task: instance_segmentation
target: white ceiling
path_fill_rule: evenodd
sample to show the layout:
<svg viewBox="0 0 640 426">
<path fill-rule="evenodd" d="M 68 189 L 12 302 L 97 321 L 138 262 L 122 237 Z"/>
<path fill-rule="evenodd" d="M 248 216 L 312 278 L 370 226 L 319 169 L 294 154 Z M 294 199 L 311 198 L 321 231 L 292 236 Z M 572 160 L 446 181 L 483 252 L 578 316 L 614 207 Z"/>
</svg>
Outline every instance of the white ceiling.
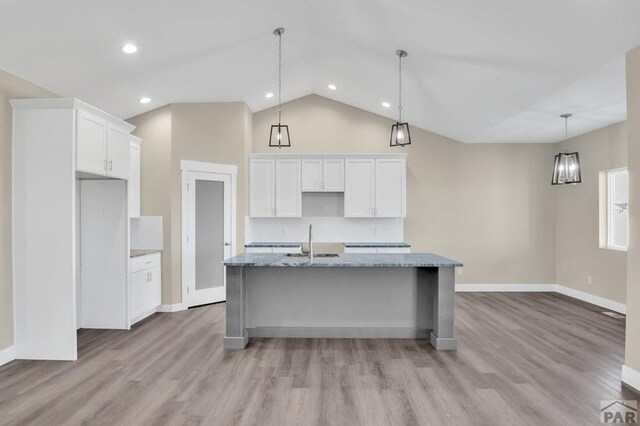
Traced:
<svg viewBox="0 0 640 426">
<path fill-rule="evenodd" d="M 634 0 L 457 0 L 251 0 L 119 0 L 99 1 L 77 0 L 0 0 L 0 68 L 62 95 L 77 97 L 124 119 L 168 103 L 210 101 L 245 101 L 254 112 L 276 105 L 276 98 L 265 99 L 264 93 L 277 90 L 277 39 L 271 31 L 280 25 L 287 29 L 283 37 L 283 95 L 284 101 L 315 93 L 395 119 L 397 99 L 397 58 L 394 51 L 401 47 L 410 53 L 404 64 L 404 116 L 411 124 L 465 142 L 555 142 L 564 138 L 564 126 L 558 114 L 574 112 L 569 131 L 575 135 L 626 119 L 624 53 L 640 44 L 640 1 Z M 125 55 L 118 50 L 128 41 L 140 47 L 137 55 Z M 140 96 L 149 96 L 153 101 L 145 105 L 137 103 Z M 389 101 L 393 108 L 384 110 L 380 102 Z M 327 83 L 336 83 L 337 91 L 328 90 Z"/>
</svg>

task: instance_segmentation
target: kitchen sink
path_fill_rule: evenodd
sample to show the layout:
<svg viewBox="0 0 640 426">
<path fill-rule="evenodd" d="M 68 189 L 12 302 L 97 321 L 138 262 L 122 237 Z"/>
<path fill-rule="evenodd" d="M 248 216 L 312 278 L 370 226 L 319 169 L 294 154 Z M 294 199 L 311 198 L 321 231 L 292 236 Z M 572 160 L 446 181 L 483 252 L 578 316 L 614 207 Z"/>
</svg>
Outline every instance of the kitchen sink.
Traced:
<svg viewBox="0 0 640 426">
<path fill-rule="evenodd" d="M 326 258 L 339 257 L 339 253 L 318 253 L 313 255 L 314 258 Z M 310 256 L 306 253 L 288 253 L 284 255 L 286 256 L 285 257 L 308 258 Z"/>
</svg>

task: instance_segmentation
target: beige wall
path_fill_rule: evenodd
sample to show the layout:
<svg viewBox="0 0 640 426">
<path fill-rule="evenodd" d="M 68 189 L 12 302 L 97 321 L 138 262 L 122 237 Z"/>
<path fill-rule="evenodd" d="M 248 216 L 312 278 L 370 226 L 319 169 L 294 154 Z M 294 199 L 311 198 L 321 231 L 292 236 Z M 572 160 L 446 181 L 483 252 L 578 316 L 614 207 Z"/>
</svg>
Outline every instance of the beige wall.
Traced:
<svg viewBox="0 0 640 426">
<path fill-rule="evenodd" d="M 598 171 L 626 165 L 626 123 L 620 123 L 568 141 L 567 146 L 581 151 L 584 170 L 584 185 L 552 188 L 550 179 L 553 157 L 565 144 L 465 144 L 412 127 L 413 145 L 404 149 L 390 148 L 387 141 L 392 120 L 312 94 L 284 105 L 284 121 L 291 126 L 293 147 L 281 152 L 408 152 L 408 200 L 405 239 L 417 251 L 437 252 L 465 262 L 463 275 L 457 277 L 459 283 L 536 284 L 556 283 L 625 303 L 625 253 L 599 249 L 598 244 Z M 165 216 L 165 236 L 164 279 L 163 304 L 179 303 L 181 299 L 181 226 L 180 159 L 236 164 L 239 168 L 238 195 L 238 244 L 244 241 L 244 217 L 247 211 L 247 154 L 251 152 L 277 152 L 267 147 L 269 127 L 276 118 L 275 108 L 252 114 L 243 103 L 177 104 L 131 119 L 138 128 L 135 133 L 143 138 L 142 214 Z M 588 286 L 586 276 L 591 274 L 593 284 Z"/>
<path fill-rule="evenodd" d="M 141 146 L 141 215 L 150 216 L 163 216 L 163 225 L 164 249 L 162 255 L 162 277 L 171 277 L 172 253 L 171 212 L 171 194 L 170 190 L 172 183 L 171 167 L 172 163 L 172 142 L 171 138 L 172 124 L 172 107 L 169 105 L 138 116 L 128 121 L 137 126 L 133 133 L 143 139 Z M 168 304 L 172 303 L 174 291 L 171 280 L 164 278 L 162 282 L 162 304 Z"/>
<path fill-rule="evenodd" d="M 625 365 L 640 373 L 640 60 L 640 46 L 626 54 L 627 68 L 628 160 L 630 184 L 629 197 L 629 244 L 627 274 L 627 308 L 626 351 Z"/>
<path fill-rule="evenodd" d="M 247 134 L 251 131 L 244 127 L 251 124 L 251 114 L 245 103 L 188 103 L 188 104 L 172 104 L 172 213 L 171 217 L 172 229 L 172 280 L 173 284 L 172 303 L 181 302 L 181 265 L 182 259 L 181 244 L 182 222 L 181 179 L 180 160 L 187 160 L 236 165 L 238 169 L 237 194 L 237 231 L 236 236 L 237 246 L 243 248 L 238 251 L 243 252 L 244 230 L 244 217 L 246 213 L 245 179 L 247 154 L 245 150 Z"/>
<path fill-rule="evenodd" d="M 556 146 L 558 153 L 566 148 L 571 152 L 579 151 L 581 162 L 583 183 L 575 186 L 560 186 L 554 189 L 557 197 L 556 224 L 556 260 L 556 280 L 558 284 L 625 304 L 626 296 L 627 256 L 626 252 L 599 248 L 599 172 L 627 166 L 627 123 L 621 122 L 569 140 Z M 592 277 L 592 284 L 588 284 L 588 276 Z"/>
<path fill-rule="evenodd" d="M 237 242 L 240 246 L 244 240 L 244 218 L 246 211 L 245 181 L 247 161 L 246 149 L 250 144 L 252 114 L 244 103 L 187 103 L 171 105 L 127 120 L 137 126 L 134 134 L 142 138 L 142 184 L 141 215 L 160 215 L 164 217 L 163 288 L 162 304 L 172 304 L 181 303 L 182 243 L 182 221 L 181 160 L 188 160 L 238 165 Z"/>
<path fill-rule="evenodd" d="M 11 255 L 11 145 L 12 111 L 8 100 L 22 98 L 58 97 L 55 94 L 17 77 L 0 70 L 0 350 L 13 345 L 13 323 Z"/>
<path fill-rule="evenodd" d="M 315 95 L 311 95 L 285 104 L 283 108 L 283 122 L 290 126 L 293 147 L 281 152 L 408 152 L 407 189 L 407 216 L 405 224 L 405 239 L 415 251 L 436 252 L 465 262 L 463 275 L 456 278 L 461 283 L 496 283 L 500 284 L 555 283 L 555 191 L 550 185 L 550 176 L 555 146 L 546 144 L 465 144 L 416 128 L 411 128 L 412 145 L 403 149 L 388 147 L 392 120 Z M 253 115 L 253 152 L 278 152 L 267 146 L 269 126 L 276 120 L 276 110 L 272 108 Z"/>
</svg>

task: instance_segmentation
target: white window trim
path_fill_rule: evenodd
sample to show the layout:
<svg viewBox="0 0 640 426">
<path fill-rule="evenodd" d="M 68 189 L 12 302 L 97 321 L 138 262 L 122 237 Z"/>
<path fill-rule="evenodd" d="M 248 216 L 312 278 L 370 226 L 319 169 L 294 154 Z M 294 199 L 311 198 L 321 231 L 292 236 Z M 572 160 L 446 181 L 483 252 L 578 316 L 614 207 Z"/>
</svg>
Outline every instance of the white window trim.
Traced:
<svg viewBox="0 0 640 426">
<path fill-rule="evenodd" d="M 624 172 L 628 173 L 628 169 L 625 167 L 606 171 L 606 225 L 606 245 L 602 248 L 619 251 L 628 251 L 628 246 L 622 246 L 614 244 L 614 235 L 615 235 L 613 215 L 617 213 L 617 212 L 612 201 L 615 199 L 615 186 L 613 177 L 618 174 Z M 627 233 L 629 231 L 627 225 Z"/>
</svg>

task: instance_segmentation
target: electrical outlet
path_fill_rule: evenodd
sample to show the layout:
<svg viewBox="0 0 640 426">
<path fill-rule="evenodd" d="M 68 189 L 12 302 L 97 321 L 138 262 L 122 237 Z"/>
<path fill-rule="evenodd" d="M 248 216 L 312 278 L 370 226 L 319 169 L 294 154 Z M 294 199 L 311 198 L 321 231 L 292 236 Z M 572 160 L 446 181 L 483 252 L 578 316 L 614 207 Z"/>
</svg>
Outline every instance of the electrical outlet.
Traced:
<svg viewBox="0 0 640 426">
<path fill-rule="evenodd" d="M 456 268 L 457 270 L 457 274 L 458 276 L 462 276 L 463 274 L 463 268 L 461 267 Z"/>
<path fill-rule="evenodd" d="M 593 284 L 592 276 L 588 275 L 590 276 L 587 276 L 587 284 L 591 285 L 592 284 Z"/>
</svg>

